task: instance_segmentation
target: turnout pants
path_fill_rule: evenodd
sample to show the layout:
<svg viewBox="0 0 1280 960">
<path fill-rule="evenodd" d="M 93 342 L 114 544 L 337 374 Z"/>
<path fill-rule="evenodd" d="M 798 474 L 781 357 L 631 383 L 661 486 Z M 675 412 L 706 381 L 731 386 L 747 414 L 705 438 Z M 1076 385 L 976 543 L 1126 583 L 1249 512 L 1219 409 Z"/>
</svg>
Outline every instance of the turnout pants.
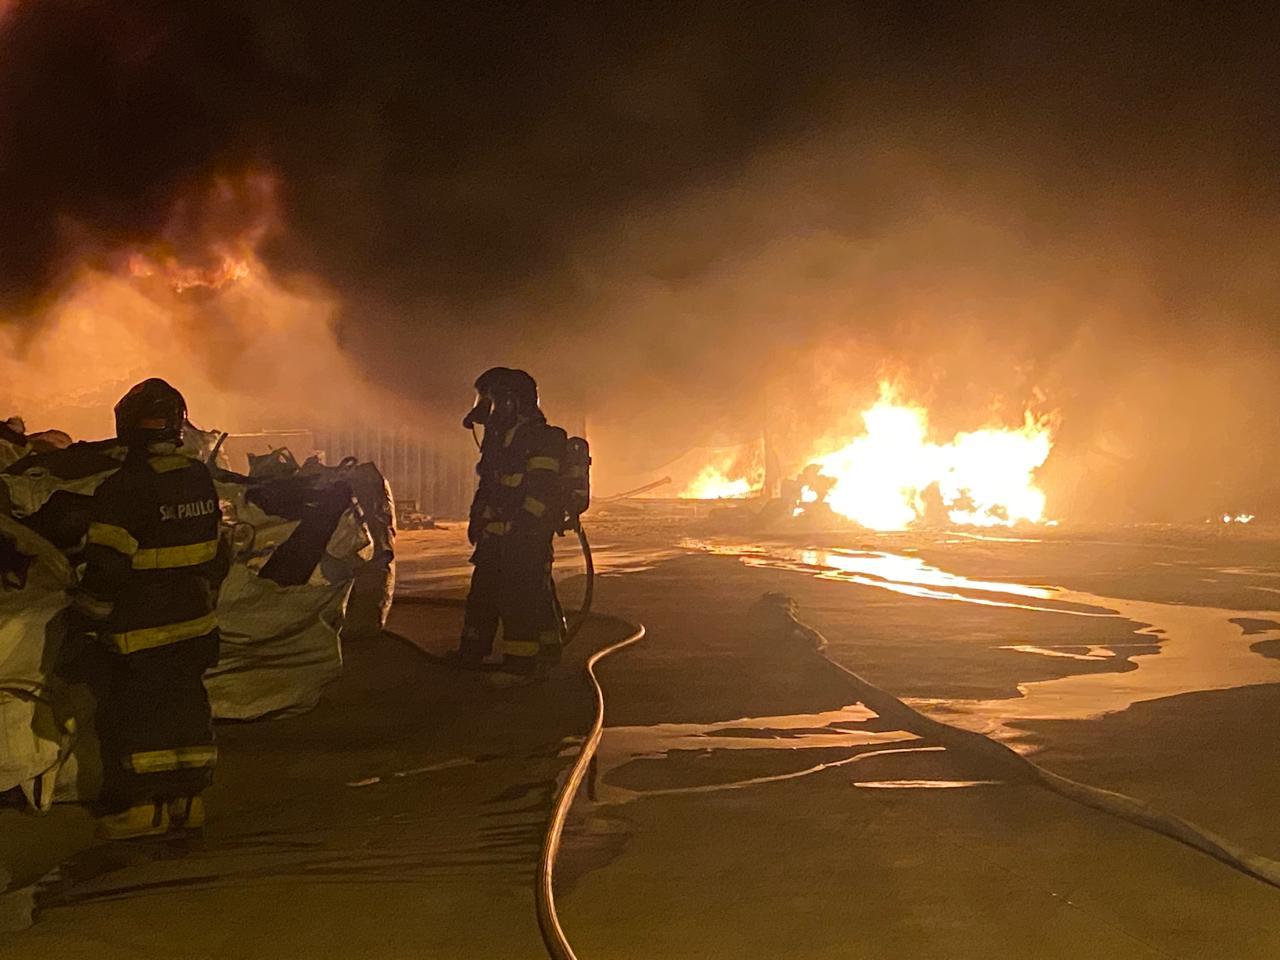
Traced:
<svg viewBox="0 0 1280 960">
<path fill-rule="evenodd" d="M 534 673 L 540 664 L 553 664 L 559 662 L 564 634 L 564 617 L 556 594 L 552 571 L 552 547 L 550 541 L 522 544 L 509 542 L 482 545 L 472 558 L 474 569 L 468 596 L 460 653 L 463 658 L 480 660 L 492 652 L 498 625 L 502 624 L 503 638 L 500 645 L 504 670 L 519 673 Z"/>
<path fill-rule="evenodd" d="M 112 653 L 97 715 L 103 770 L 101 804 L 108 814 L 153 800 L 165 801 L 198 794 L 211 784 L 216 756 L 208 697 L 202 681 L 204 672 L 217 661 L 218 633 L 211 634 L 125 655 Z"/>
</svg>

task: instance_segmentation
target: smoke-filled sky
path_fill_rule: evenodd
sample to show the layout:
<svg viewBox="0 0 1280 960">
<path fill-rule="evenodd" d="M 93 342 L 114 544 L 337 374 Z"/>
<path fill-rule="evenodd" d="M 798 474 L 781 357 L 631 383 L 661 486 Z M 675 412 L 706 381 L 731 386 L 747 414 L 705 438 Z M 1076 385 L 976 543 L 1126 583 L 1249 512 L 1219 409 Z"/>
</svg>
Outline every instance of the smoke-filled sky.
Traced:
<svg viewBox="0 0 1280 960">
<path fill-rule="evenodd" d="M 1280 419 L 1280 219 L 1280 14 L 1264 4 L 1076 3 L 533 4 L 219 0 L 198 3 L 12 0 L 0 7 L 0 308 L 30 343 L 88 266 L 104 268 L 114 250 L 163 242 L 181 258 L 199 258 L 214 223 L 174 233 L 174 204 L 218 178 L 260 171 L 275 179 L 279 224 L 260 251 L 275 276 L 321 290 L 341 347 L 367 376 L 432 411 L 465 411 L 471 378 L 488 364 L 526 365 L 541 380 L 549 404 L 587 408 L 620 472 L 657 467 L 689 446 L 756 435 L 765 423 L 795 447 L 840 425 L 875 396 L 877 375 L 899 376 L 945 430 L 1020 420 L 1023 408 L 1060 412 L 1062 433 L 1044 474 L 1051 512 L 1164 518 L 1280 505 L 1271 488 L 1280 460 L 1269 432 Z"/>
</svg>

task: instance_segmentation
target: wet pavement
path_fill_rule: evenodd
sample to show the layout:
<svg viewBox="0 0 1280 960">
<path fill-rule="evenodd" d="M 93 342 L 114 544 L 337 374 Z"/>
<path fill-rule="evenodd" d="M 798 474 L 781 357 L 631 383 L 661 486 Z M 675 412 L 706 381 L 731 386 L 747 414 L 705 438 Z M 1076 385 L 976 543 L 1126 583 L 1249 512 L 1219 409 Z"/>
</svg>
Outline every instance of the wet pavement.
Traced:
<svg viewBox="0 0 1280 960">
<path fill-rule="evenodd" d="M 638 897 L 645 916 L 663 918 L 655 956 L 1217 956 L 1262 957 L 1280 954 L 1280 893 L 1158 836 L 1031 788 L 994 783 L 970 762 L 899 731 L 882 730 L 806 664 L 792 675 L 752 661 L 750 604 L 764 590 L 783 590 L 800 600 L 801 615 L 824 632 L 834 658 L 941 719 L 999 736 L 1061 774 L 1151 800 L 1272 857 L 1280 853 L 1280 829 L 1274 821 L 1280 778 L 1274 723 L 1280 718 L 1280 670 L 1255 647 L 1276 628 L 1258 583 L 1207 584 L 1235 552 L 1260 561 L 1235 577 L 1271 578 L 1257 543 L 1148 543 L 1145 532 L 1135 541 L 860 535 L 771 544 L 705 536 L 682 544 L 699 555 L 668 562 L 648 578 L 618 578 L 600 595 L 604 604 L 646 618 L 650 642 L 605 674 L 612 719 L 604 738 L 595 816 L 610 816 L 613 859 L 601 867 L 598 855 L 561 910 L 592 956 L 625 957 L 638 921 L 617 904 Z M 1169 569 L 1150 569 L 1171 551 L 1200 554 Z M 697 607 L 654 599 L 688 592 L 698 595 Z M 794 696 L 808 709 L 787 714 L 776 707 Z M 1190 729 L 1197 749 L 1177 749 Z M 1143 599 L 1154 579 L 1157 600 Z"/>
<path fill-rule="evenodd" d="M 1271 857 L 1280 856 L 1280 661 L 1267 654 L 1280 636 L 1280 534 L 1225 538 L 1197 530 L 882 535 L 845 532 L 760 542 L 632 524 L 597 525 L 597 608 L 647 624 L 647 640 L 600 665 L 608 709 L 592 793 L 573 807 L 557 879 L 562 922 L 580 957 L 1270 957 L 1280 955 L 1280 892 L 1167 839 L 1027 786 L 1003 784 L 972 761 L 889 725 L 855 701 L 841 675 L 814 657 L 780 657 L 763 646 L 753 604 L 768 589 L 789 592 L 839 661 L 932 715 L 1002 738 L 1055 772 L 1152 801 Z M 27 892 L 37 921 L 0 948 L 0 956 L 281 958 L 343 954 L 364 957 L 538 957 L 531 871 L 551 795 L 590 713 L 576 665 L 618 629 L 590 626 L 554 683 L 516 693 L 488 690 L 476 675 L 450 673 L 391 637 L 350 647 L 346 673 L 312 715 L 272 723 L 221 725 L 224 764 L 209 799 L 211 825 L 204 841 L 96 847 L 69 856 L 85 818 L 57 810 L 67 829 L 0 813 L 0 832 L 39 829 L 68 848 Z M 400 573 L 405 592 L 458 591 L 468 573 L 460 529 L 402 534 Z M 458 610 L 400 604 L 391 626 L 431 654 L 447 649 L 457 631 Z M 573 578 L 572 542 L 562 542 L 562 572 Z M 575 580 L 564 589 L 569 606 L 582 592 Z"/>
</svg>

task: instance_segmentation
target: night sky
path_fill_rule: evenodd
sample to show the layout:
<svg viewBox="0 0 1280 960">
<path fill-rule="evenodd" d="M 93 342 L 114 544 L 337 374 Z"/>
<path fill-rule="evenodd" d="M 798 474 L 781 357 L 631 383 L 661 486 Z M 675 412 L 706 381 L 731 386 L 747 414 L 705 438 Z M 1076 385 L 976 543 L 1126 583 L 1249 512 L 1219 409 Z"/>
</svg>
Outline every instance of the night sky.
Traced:
<svg viewBox="0 0 1280 960">
<path fill-rule="evenodd" d="M 877 370 L 902 369 L 946 419 L 1021 407 L 1035 394 L 1063 411 L 1065 448 L 1121 458 L 1130 499 L 1182 457 L 1236 462 L 1229 490 L 1197 464 L 1178 481 L 1190 501 L 1262 495 L 1277 459 L 1255 449 L 1280 409 L 1269 387 L 1277 368 L 1280 126 L 1280 15 L 1261 4 L 1194 8 L 1165 3 L 446 4 L 307 2 L 120 3 L 18 0 L 0 27 L 0 295 L 11 322 L 33 323 L 72 267 L 120 244 L 146 242 L 163 229 L 176 196 L 216 174 L 263 168 L 278 176 L 286 226 L 264 252 L 274 271 L 315 276 L 342 298 L 342 341 L 372 374 L 431 405 L 459 405 L 477 368 L 513 357 L 612 419 L 638 424 L 637 467 L 695 443 L 734 435 L 768 383 L 775 408 L 815 420 L 873 392 Z"/>
</svg>

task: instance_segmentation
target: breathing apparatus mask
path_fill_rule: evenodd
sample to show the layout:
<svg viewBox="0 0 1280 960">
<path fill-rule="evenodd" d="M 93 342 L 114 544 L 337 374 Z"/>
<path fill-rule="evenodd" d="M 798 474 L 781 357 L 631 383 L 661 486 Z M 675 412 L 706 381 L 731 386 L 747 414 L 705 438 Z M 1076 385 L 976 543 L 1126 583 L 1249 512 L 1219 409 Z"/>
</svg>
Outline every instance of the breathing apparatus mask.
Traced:
<svg viewBox="0 0 1280 960">
<path fill-rule="evenodd" d="M 476 424 L 484 425 L 490 421 L 493 415 L 494 407 L 493 397 L 478 393 L 473 406 L 469 413 L 463 419 L 462 424 L 465 429 L 473 429 Z"/>
<path fill-rule="evenodd" d="M 474 430 L 476 424 L 507 427 L 515 422 L 522 409 L 538 408 L 537 384 L 530 375 L 523 371 L 500 367 L 495 367 L 485 372 L 475 381 L 476 398 L 472 408 L 462 421 L 464 429 Z"/>
</svg>

